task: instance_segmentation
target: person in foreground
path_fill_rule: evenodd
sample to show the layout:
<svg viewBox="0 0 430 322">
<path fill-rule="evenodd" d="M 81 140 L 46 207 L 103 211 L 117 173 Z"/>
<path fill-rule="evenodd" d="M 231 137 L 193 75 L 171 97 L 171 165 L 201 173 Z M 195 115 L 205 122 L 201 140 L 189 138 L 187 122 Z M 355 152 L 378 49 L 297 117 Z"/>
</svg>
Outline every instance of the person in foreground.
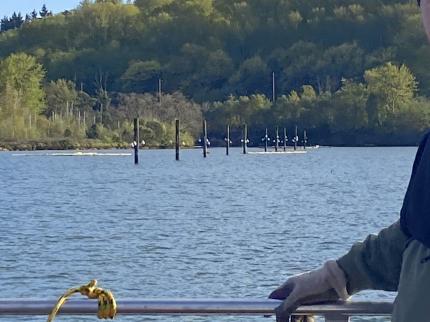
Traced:
<svg viewBox="0 0 430 322">
<path fill-rule="evenodd" d="M 393 291 L 397 291 L 392 318 L 392 322 L 417 322 L 430 321 L 430 131 L 423 138 L 419 146 L 413 166 L 412 173 L 398 221 L 383 230 L 377 235 L 371 235 L 363 242 L 355 244 L 348 253 L 336 261 L 332 260 L 327 262 L 319 269 L 289 278 L 286 282 L 270 294 L 268 298 L 283 300 L 282 304 L 276 309 L 276 322 L 285 322 L 290 320 L 290 315 L 300 305 L 347 299 L 353 294 L 366 289 Z M 423 24 L 428 38 L 430 41 L 430 0 L 422 0 L 417 2 L 421 6 Z"/>
</svg>

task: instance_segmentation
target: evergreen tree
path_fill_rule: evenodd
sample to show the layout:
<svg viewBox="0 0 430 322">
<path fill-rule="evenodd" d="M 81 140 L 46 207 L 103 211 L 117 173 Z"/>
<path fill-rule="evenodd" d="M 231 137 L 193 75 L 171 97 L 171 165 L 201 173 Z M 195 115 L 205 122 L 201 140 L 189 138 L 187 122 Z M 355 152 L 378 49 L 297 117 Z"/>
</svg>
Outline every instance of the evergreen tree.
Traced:
<svg viewBox="0 0 430 322">
<path fill-rule="evenodd" d="M 1 31 L 5 31 L 13 29 L 18 28 L 24 23 L 24 20 L 20 12 L 18 15 L 15 11 L 10 18 L 6 17 L 6 16 L 2 19 L 1 20 Z"/>
<path fill-rule="evenodd" d="M 10 20 L 12 30 L 13 29 L 18 28 L 22 25 L 24 21 L 22 16 L 20 12 L 17 15 L 15 11 Z"/>
<path fill-rule="evenodd" d="M 41 10 L 39 13 L 42 18 L 44 18 L 48 16 L 49 16 L 49 11 L 48 11 L 46 6 L 44 3 Z"/>
<path fill-rule="evenodd" d="M 6 30 L 10 29 L 9 27 L 10 23 L 9 22 L 9 18 L 5 16 L 5 17 L 1 19 L 0 24 L 0 30 L 3 31 L 8 31 Z"/>
</svg>

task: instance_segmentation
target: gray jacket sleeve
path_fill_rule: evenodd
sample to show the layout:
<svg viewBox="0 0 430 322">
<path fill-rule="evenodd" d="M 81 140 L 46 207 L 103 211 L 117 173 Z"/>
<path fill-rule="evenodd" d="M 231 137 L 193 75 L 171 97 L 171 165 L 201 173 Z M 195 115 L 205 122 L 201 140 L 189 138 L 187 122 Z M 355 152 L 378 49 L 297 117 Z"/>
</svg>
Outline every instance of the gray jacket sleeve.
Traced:
<svg viewBox="0 0 430 322">
<path fill-rule="evenodd" d="M 362 242 L 354 244 L 348 253 L 337 260 L 338 265 L 342 268 L 347 278 L 347 290 L 350 295 L 366 289 L 393 291 L 397 291 L 402 262 L 402 255 L 408 241 L 408 236 L 403 233 L 400 226 L 400 222 L 398 221 L 387 228 L 383 229 L 378 235 L 370 235 Z"/>
</svg>

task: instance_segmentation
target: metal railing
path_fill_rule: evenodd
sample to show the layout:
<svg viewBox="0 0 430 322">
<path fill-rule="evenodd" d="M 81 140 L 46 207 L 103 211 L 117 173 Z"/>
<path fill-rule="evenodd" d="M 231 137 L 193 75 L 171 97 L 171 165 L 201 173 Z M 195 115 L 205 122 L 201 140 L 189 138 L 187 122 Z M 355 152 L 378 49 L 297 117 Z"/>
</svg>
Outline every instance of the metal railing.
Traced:
<svg viewBox="0 0 430 322">
<path fill-rule="evenodd" d="M 276 300 L 244 299 L 191 299 L 187 300 L 181 299 L 143 299 L 139 300 L 117 300 L 118 315 L 149 315 L 153 316 L 162 315 L 193 315 L 198 316 L 202 315 L 221 316 L 225 315 L 262 316 L 274 315 L 274 310 L 281 302 Z M 297 309 L 294 315 L 310 315 L 323 316 L 326 322 L 347 322 L 351 316 L 387 316 L 391 315 L 393 304 L 388 302 L 337 302 L 339 303 L 303 306 Z M 0 299 L 0 317 L 13 315 L 25 316 L 48 315 L 57 300 L 6 299 Z M 59 314 L 68 315 L 97 315 L 97 301 L 91 300 L 69 300 L 61 310 Z"/>
</svg>

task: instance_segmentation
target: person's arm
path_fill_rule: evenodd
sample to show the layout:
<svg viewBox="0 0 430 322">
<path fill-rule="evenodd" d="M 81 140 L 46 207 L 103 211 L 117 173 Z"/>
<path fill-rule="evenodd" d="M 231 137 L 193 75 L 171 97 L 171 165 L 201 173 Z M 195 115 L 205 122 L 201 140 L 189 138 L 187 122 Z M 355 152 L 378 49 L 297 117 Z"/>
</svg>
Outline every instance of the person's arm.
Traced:
<svg viewBox="0 0 430 322">
<path fill-rule="evenodd" d="M 430 42 L 430 0 L 420 0 L 422 1 L 418 1 L 418 5 L 419 5 L 421 9 L 422 19 L 425 31 Z"/>
<path fill-rule="evenodd" d="M 328 261 L 319 269 L 291 277 L 286 282 L 271 293 L 268 298 L 283 300 L 282 304 L 275 309 L 277 322 L 289 321 L 289 317 L 298 306 L 305 304 L 311 304 L 344 299 L 361 290 L 370 289 L 393 291 L 397 290 L 402 262 L 403 252 L 409 239 L 407 235 L 402 232 L 399 221 L 383 230 L 377 235 L 370 235 L 364 242 L 356 243 L 347 254 L 336 261 Z"/>
<path fill-rule="evenodd" d="M 383 230 L 377 235 L 369 235 L 364 242 L 356 243 L 347 254 L 336 261 L 344 272 L 347 280 L 347 290 L 350 295 L 366 289 L 393 291 L 397 290 L 402 262 L 403 252 L 409 239 L 407 235 L 402 232 L 399 221 Z"/>
</svg>

